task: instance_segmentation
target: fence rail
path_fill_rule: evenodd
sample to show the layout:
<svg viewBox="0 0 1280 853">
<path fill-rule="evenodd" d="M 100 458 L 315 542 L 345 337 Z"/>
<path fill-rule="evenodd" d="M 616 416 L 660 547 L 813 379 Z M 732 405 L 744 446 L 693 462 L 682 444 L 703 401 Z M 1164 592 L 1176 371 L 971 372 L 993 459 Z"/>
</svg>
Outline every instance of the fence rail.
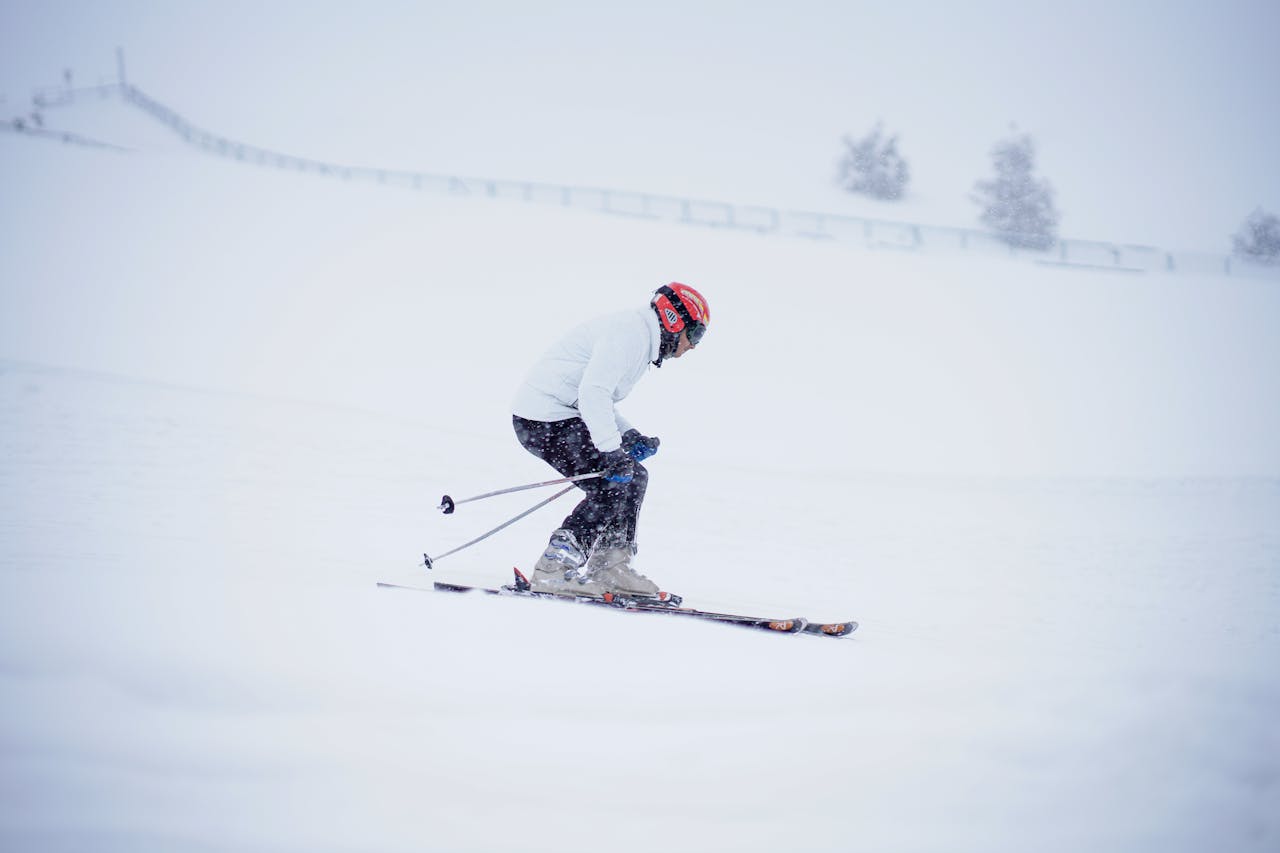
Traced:
<svg viewBox="0 0 1280 853">
<path fill-rule="evenodd" d="M 188 143 L 212 154 L 251 164 L 352 181 L 363 181 L 410 190 L 523 201 L 589 210 L 613 215 L 831 241 L 880 250 L 980 253 L 1030 260 L 1041 264 L 1132 272 L 1181 272 L 1280 277 L 1280 265 L 1258 264 L 1229 254 L 1171 251 L 1160 247 L 1062 238 L 1043 250 L 1016 248 L 994 232 L 717 201 L 603 188 L 495 179 L 351 166 L 298 157 L 232 140 L 196 127 L 172 109 L 123 81 L 76 89 L 55 87 L 37 92 L 34 103 L 41 107 L 70 104 L 80 95 L 117 96 L 167 126 Z"/>
</svg>

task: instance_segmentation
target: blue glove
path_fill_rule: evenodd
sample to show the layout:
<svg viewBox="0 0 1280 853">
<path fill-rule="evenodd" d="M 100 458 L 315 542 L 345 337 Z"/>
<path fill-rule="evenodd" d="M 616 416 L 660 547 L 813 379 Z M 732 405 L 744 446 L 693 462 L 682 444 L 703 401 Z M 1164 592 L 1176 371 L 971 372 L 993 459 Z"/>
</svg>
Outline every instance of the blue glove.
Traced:
<svg viewBox="0 0 1280 853">
<path fill-rule="evenodd" d="M 631 456 L 624 450 L 620 448 L 612 451 L 604 452 L 602 456 L 604 479 L 615 483 L 624 484 L 632 481 L 634 474 L 634 462 Z"/>
<path fill-rule="evenodd" d="M 636 463 L 642 461 L 656 454 L 660 444 L 660 438 L 643 436 L 638 430 L 630 429 L 622 437 L 622 447 Z"/>
</svg>

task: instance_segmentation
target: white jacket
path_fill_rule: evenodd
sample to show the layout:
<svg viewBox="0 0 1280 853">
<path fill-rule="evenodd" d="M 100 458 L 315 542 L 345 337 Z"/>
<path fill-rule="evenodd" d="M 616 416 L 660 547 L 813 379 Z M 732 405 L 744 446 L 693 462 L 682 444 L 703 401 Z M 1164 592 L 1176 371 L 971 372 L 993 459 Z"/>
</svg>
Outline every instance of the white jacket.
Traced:
<svg viewBox="0 0 1280 853">
<path fill-rule="evenodd" d="M 598 450 L 606 452 L 621 448 L 621 434 L 633 427 L 616 410 L 613 404 L 625 398 L 659 355 L 661 338 L 658 319 L 652 308 L 646 307 L 602 316 L 580 325 L 549 349 L 529 371 L 512 404 L 512 414 L 535 421 L 559 421 L 574 417 L 582 417 Z"/>
</svg>

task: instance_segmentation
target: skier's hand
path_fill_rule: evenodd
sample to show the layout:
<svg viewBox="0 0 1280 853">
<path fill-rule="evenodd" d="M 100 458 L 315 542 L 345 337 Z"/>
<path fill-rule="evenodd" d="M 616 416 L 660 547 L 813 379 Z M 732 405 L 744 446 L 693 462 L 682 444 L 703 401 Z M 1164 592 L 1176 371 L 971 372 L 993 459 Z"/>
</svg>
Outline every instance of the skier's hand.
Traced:
<svg viewBox="0 0 1280 853">
<path fill-rule="evenodd" d="M 656 454 L 660 443 L 659 438 L 644 436 L 638 430 L 632 429 L 622 435 L 622 447 L 636 463 L 642 461 Z"/>
<path fill-rule="evenodd" d="M 604 478 L 609 481 L 622 484 L 631 482 L 634 475 L 634 462 L 631 456 L 624 450 L 620 448 L 602 454 Z"/>
</svg>

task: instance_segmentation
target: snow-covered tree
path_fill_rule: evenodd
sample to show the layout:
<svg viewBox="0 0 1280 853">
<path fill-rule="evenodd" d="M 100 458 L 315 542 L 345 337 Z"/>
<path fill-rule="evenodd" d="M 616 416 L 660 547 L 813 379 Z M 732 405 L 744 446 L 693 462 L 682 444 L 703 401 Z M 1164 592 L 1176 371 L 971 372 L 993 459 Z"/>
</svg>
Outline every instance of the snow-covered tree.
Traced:
<svg viewBox="0 0 1280 853">
<path fill-rule="evenodd" d="M 996 174 L 994 179 L 977 182 L 972 199 L 982 207 L 981 221 L 1010 245 L 1018 248 L 1047 249 L 1056 242 L 1059 215 L 1053 205 L 1053 191 L 1048 181 L 1034 175 L 1035 148 L 1030 135 L 1016 133 L 997 143 L 991 153 Z"/>
<path fill-rule="evenodd" d="M 845 151 L 839 166 L 838 183 L 849 192 L 864 194 L 878 199 L 895 200 L 902 197 L 909 179 L 909 167 L 897 150 L 897 135 L 884 139 L 883 123 L 878 123 L 874 129 L 861 140 L 855 140 L 848 136 L 843 137 Z"/>
<path fill-rule="evenodd" d="M 1256 262 L 1271 264 L 1280 263 L 1280 217 L 1268 213 L 1261 208 L 1256 208 L 1232 239 L 1236 256 Z"/>
</svg>

